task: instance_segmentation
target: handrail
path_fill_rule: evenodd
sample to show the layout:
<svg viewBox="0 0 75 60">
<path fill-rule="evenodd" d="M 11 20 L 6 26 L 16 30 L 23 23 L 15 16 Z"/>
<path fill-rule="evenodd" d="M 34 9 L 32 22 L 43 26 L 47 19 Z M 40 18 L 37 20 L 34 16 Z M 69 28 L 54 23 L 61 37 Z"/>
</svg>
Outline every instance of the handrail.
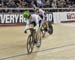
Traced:
<svg viewBox="0 0 75 60">
<path fill-rule="evenodd" d="M 33 10 L 35 8 L 0 8 L 0 10 Z M 52 9 L 57 10 L 62 9 L 60 10 L 67 9 L 75 9 L 75 8 L 42 8 L 40 9 L 50 10 L 54 10 Z"/>
</svg>

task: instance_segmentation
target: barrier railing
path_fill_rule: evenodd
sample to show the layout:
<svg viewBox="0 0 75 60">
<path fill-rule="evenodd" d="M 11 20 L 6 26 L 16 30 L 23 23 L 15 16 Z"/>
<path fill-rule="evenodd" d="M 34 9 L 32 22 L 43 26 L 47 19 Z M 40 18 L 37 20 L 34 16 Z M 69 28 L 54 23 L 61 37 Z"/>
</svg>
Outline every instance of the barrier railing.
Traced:
<svg viewBox="0 0 75 60">
<path fill-rule="evenodd" d="M 48 10 L 52 12 L 57 12 L 70 11 L 75 11 L 75 8 L 42 8 L 40 9 Z M 0 11 L 7 10 L 11 11 L 16 10 L 16 11 L 27 10 L 33 10 L 35 8 L 0 8 Z"/>
<path fill-rule="evenodd" d="M 0 8 L 0 10 L 33 10 L 35 8 Z M 58 9 L 56 10 L 63 9 L 75 9 L 75 8 L 42 8 L 41 9 L 49 10 Z"/>
<path fill-rule="evenodd" d="M 22 12 L 25 10 L 30 10 L 30 11 L 35 9 L 33 8 L 0 8 L 0 24 L 4 25 L 7 24 L 22 24 L 26 22 L 25 18 L 22 16 Z M 48 10 L 48 13 L 46 14 L 47 16 L 47 20 L 51 21 L 55 23 L 60 23 L 62 21 L 75 21 L 75 11 L 74 13 L 75 9 L 75 8 L 43 8 L 41 9 Z M 2 12 L 1 13 L 1 11 L 2 11 Z M 70 11 L 70 12 L 69 13 L 69 11 Z M 66 13 L 63 13 L 64 12 Z"/>
</svg>

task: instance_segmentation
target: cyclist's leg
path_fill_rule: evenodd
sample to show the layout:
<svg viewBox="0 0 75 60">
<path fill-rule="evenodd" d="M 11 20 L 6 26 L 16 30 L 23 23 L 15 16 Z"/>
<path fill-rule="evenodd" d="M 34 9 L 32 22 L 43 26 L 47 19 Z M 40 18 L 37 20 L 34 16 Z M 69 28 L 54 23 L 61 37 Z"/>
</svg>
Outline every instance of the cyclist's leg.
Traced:
<svg viewBox="0 0 75 60">
<path fill-rule="evenodd" d="M 40 38 L 39 38 L 41 34 L 39 32 L 40 29 L 36 29 L 38 28 L 36 22 L 34 21 L 30 23 L 34 25 L 35 32 L 34 35 L 34 43 L 36 43 L 36 46 L 39 47 L 40 46 L 39 41 Z M 39 26 L 39 25 L 38 24 L 38 26 Z M 35 29 L 35 27 L 36 27 L 36 28 Z"/>
<path fill-rule="evenodd" d="M 50 32 L 49 27 L 48 21 L 46 20 L 45 19 L 46 29 L 47 27 L 47 32 Z"/>
<path fill-rule="evenodd" d="M 46 18 L 46 16 L 44 15 L 40 15 L 41 19 L 41 23 L 40 28 L 42 27 L 45 22 Z"/>
<path fill-rule="evenodd" d="M 36 27 L 35 29 L 36 33 L 37 44 L 35 45 L 38 47 L 40 47 L 40 41 L 41 35 L 40 26 L 41 21 L 39 21 L 40 23 L 36 24 L 35 28 Z"/>
<path fill-rule="evenodd" d="M 36 25 L 35 21 L 33 21 L 29 24 L 33 26 L 33 28 L 32 26 L 33 30 Z M 35 29 L 34 38 L 34 43 L 38 42 L 36 40 L 36 31 Z"/>
<path fill-rule="evenodd" d="M 47 16 L 45 16 L 45 18 L 43 19 L 45 19 L 44 23 L 46 24 L 47 31 L 49 31 L 49 19 L 48 21 Z"/>
</svg>

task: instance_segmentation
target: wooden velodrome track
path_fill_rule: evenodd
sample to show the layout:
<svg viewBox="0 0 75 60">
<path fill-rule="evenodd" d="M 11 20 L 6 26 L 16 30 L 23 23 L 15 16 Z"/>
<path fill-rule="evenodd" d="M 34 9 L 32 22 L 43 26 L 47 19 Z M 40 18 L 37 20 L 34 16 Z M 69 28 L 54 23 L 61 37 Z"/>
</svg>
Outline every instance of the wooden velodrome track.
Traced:
<svg viewBox="0 0 75 60">
<path fill-rule="evenodd" d="M 5 27 L 0 27 L 0 60 L 75 60 L 75 23 L 72 24 L 71 22 L 70 26 L 67 22 L 67 24 L 55 24 L 53 25 L 54 29 L 54 31 L 53 35 L 46 35 L 46 37 L 42 39 L 42 44 L 40 48 L 39 49 L 35 47 L 33 53 L 30 55 L 27 54 L 26 47 L 26 42 L 28 34 L 24 34 L 24 26 Z"/>
</svg>

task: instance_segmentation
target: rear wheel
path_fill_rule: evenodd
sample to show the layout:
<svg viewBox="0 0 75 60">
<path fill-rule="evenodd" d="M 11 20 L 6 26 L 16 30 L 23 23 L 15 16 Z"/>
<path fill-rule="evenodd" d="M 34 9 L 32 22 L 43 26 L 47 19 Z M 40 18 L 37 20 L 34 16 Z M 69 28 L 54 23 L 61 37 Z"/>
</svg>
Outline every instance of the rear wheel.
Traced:
<svg viewBox="0 0 75 60">
<path fill-rule="evenodd" d="M 52 22 L 48 22 L 49 29 L 48 33 L 51 34 L 53 34 L 53 27 L 51 23 Z"/>
</svg>

